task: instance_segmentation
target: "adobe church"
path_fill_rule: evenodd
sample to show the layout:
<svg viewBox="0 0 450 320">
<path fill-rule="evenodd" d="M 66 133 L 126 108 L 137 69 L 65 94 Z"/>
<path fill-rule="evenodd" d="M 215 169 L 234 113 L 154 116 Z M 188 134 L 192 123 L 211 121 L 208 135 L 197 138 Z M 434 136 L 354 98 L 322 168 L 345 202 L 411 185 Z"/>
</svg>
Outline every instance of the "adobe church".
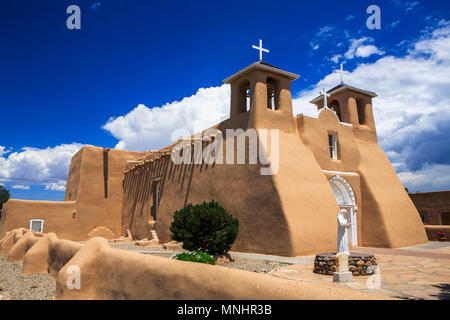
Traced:
<svg viewBox="0 0 450 320">
<path fill-rule="evenodd" d="M 274 175 L 260 175 L 263 164 L 215 164 L 173 163 L 171 156 L 176 147 L 176 143 L 156 151 L 136 152 L 85 146 L 72 159 L 64 202 L 9 200 L 1 213 L 0 238 L 9 230 L 20 227 L 31 228 L 44 232 L 56 232 L 59 237 L 74 240 L 84 240 L 97 234 L 112 239 L 125 235 L 129 229 L 134 239 L 146 239 L 155 230 L 161 243 L 170 241 L 170 226 L 174 212 L 189 203 L 198 203 L 214 199 L 240 221 L 239 234 L 231 250 L 288 256 L 297 256 L 337 250 L 337 214 L 342 207 L 347 210 L 350 223 L 349 241 L 352 247 L 367 246 L 394 248 L 417 245 L 428 241 L 420 216 L 398 178 L 387 157 L 378 145 L 372 103 L 375 93 L 350 86 L 342 83 L 311 101 L 317 108 L 317 117 L 293 115 L 291 91 L 291 82 L 297 79 L 297 75 L 272 66 L 260 60 L 237 72 L 224 80 L 231 88 L 230 118 L 212 127 L 223 132 L 223 145 L 230 138 L 224 133 L 228 129 L 279 129 L 279 170 Z"/>
</svg>

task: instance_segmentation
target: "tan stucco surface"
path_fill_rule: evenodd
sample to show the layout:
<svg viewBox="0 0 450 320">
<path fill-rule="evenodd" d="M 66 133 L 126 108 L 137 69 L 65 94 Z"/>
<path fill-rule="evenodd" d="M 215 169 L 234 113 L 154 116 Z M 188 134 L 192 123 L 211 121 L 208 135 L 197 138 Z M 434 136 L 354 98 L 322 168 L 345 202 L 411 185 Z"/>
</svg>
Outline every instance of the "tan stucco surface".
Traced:
<svg viewBox="0 0 450 320">
<path fill-rule="evenodd" d="M 240 231 L 231 250 L 293 256 L 336 250 L 337 244 L 337 230 L 336 215 L 339 210 L 335 195 L 328 180 L 338 175 L 349 184 L 352 190 L 357 218 L 357 238 L 360 245 L 384 247 L 409 246 L 427 242 L 427 237 L 419 216 L 386 156 L 378 145 L 371 97 L 344 87 L 330 97 L 329 102 L 339 101 L 340 117 L 320 102 L 316 104 L 320 111 L 317 118 L 301 115 L 293 118 L 290 81 L 279 74 L 273 74 L 257 69 L 231 81 L 230 118 L 213 127 L 220 130 L 224 138 L 224 160 L 226 156 L 227 129 L 279 129 L 279 171 L 271 176 L 260 176 L 261 164 L 248 164 L 240 165 L 172 164 L 169 152 L 174 150 L 172 145 L 144 158 L 141 164 L 129 166 L 125 173 L 122 224 L 122 235 L 128 228 L 137 239 L 146 238 L 151 228 L 155 228 L 161 241 L 170 241 L 170 226 L 174 212 L 189 203 L 198 203 L 215 199 L 240 221 Z M 267 87 L 266 82 L 269 77 L 277 82 L 277 110 L 267 109 Z M 338 159 L 331 159 L 328 141 L 328 133 L 338 134 Z M 245 111 L 241 87 L 247 83 L 251 91 L 251 106 L 249 111 Z M 159 182 L 161 186 L 160 199 L 155 221 L 155 184 Z"/>
<path fill-rule="evenodd" d="M 57 239 L 55 235 L 36 236 L 30 230 L 19 237 L 14 245 L 16 255 L 20 246 L 24 264 L 24 273 L 44 271 L 44 259 L 36 252 L 46 255 L 44 248 L 47 246 L 48 271 L 57 279 L 56 299 L 177 299 L 192 300 L 199 299 L 222 300 L 263 299 L 267 300 L 290 299 L 354 299 L 361 300 L 386 299 L 386 297 L 363 293 L 344 288 L 338 288 L 326 284 L 320 285 L 278 278 L 273 276 L 217 266 L 175 260 L 110 248 L 106 239 L 98 237 L 90 240 L 84 245 L 70 241 Z M 79 289 L 68 288 L 67 284 L 73 277 L 74 272 L 70 270 L 71 266 L 79 267 L 81 278 Z M 29 248 L 16 245 L 23 237 L 35 243 Z M 32 250 L 37 245 L 38 249 Z"/>
<path fill-rule="evenodd" d="M 74 155 L 72 159 L 66 188 L 65 201 L 42 201 L 11 199 L 4 205 L 0 222 L 0 237 L 8 230 L 22 227 L 29 228 L 30 219 L 44 219 L 44 232 L 54 232 L 67 239 L 76 240 L 85 240 L 89 238 L 89 234 L 95 234 L 99 231 L 102 236 L 111 235 L 107 238 L 121 237 L 122 190 L 123 172 L 127 160 L 132 160 L 147 154 L 143 152 L 137 152 L 103 148 L 91 146 L 85 146 Z"/>
<path fill-rule="evenodd" d="M 59 202 L 53 201 L 40 201 L 28 200 L 10 199 L 5 205 L 2 211 L 2 218 L 1 222 L 5 231 L 23 227 L 27 229 L 30 227 L 30 219 L 43 219 L 44 223 L 43 227 L 45 232 L 57 232 L 65 237 L 70 237 L 73 233 L 73 229 L 75 226 L 75 222 L 71 215 L 76 211 L 76 201 L 70 201 Z"/>
</svg>

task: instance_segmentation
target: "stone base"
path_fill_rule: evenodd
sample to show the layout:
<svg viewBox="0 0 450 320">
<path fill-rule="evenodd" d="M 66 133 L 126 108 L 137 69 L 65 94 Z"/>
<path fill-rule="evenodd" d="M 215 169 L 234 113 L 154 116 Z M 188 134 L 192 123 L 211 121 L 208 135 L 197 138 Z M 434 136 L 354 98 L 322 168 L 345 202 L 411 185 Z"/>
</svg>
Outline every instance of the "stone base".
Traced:
<svg viewBox="0 0 450 320">
<path fill-rule="evenodd" d="M 372 254 L 365 254 L 354 252 L 350 252 L 349 261 L 348 263 L 349 271 L 352 272 L 353 276 L 365 276 L 373 274 L 377 267 L 377 262 L 375 256 Z M 332 276 L 334 272 L 338 271 L 338 262 L 336 258 L 336 253 L 330 253 L 325 253 L 317 254 L 315 258 L 314 267 L 313 273 L 315 273 Z"/>
<path fill-rule="evenodd" d="M 333 275 L 333 282 L 351 282 L 352 280 L 352 273 L 348 271 L 346 272 L 334 272 Z"/>
</svg>

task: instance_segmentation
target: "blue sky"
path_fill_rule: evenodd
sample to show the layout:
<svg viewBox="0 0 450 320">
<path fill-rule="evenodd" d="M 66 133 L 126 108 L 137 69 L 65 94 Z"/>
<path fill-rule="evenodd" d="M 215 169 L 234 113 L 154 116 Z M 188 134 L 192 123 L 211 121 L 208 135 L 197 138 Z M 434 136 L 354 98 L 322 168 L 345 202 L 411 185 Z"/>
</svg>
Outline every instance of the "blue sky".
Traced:
<svg viewBox="0 0 450 320">
<path fill-rule="evenodd" d="M 0 5 L 0 38 L 2 42 L 0 74 L 0 101 L 3 133 L 0 137 L 0 180 L 16 198 L 62 200 L 71 155 L 84 144 L 139 150 L 155 149 L 170 142 L 170 132 L 184 124 L 191 130 L 200 129 L 228 117 L 228 89 L 221 80 L 258 59 L 258 53 L 250 47 L 261 39 L 270 52 L 263 60 L 302 76 L 292 85 L 295 113 L 312 111 L 307 101 L 321 86 L 330 87 L 338 83 L 337 75 L 332 73 L 342 62 L 346 71 L 344 79 L 349 84 L 377 92 L 379 96 L 374 105 L 380 144 L 393 163 L 403 183 L 413 191 L 450 190 L 450 145 L 448 141 L 450 113 L 449 36 L 450 3 L 446 1 L 347 1 L 293 2 L 235 1 L 93 1 L 2 1 Z M 381 30 L 369 30 L 366 26 L 367 6 L 377 4 L 381 10 Z M 70 30 L 66 27 L 67 7 L 74 4 L 81 8 L 81 30 Z"/>
</svg>

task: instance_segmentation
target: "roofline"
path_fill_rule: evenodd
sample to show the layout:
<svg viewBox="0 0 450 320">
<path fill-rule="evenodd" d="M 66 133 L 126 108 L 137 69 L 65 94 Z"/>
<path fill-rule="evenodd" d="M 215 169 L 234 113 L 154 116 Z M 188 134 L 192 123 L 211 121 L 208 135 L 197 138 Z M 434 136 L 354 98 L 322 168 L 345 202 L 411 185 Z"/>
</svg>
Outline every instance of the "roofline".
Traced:
<svg viewBox="0 0 450 320">
<path fill-rule="evenodd" d="M 269 66 L 265 64 L 262 64 L 258 62 L 255 62 L 250 65 L 244 68 L 223 80 L 224 83 L 229 83 L 236 79 L 237 78 L 249 72 L 253 69 L 259 69 L 272 72 L 283 75 L 291 79 L 291 81 L 298 79 L 301 76 L 281 69 Z"/>
<path fill-rule="evenodd" d="M 373 98 L 377 97 L 377 94 L 373 92 L 361 89 L 359 89 L 355 87 L 344 84 L 344 85 L 334 90 L 331 90 L 326 93 L 334 94 L 338 93 L 346 89 L 352 90 L 369 96 Z M 320 101 L 320 100 L 324 98 L 320 95 L 309 102 L 314 104 Z"/>
<path fill-rule="evenodd" d="M 436 193 L 446 193 L 450 192 L 450 190 L 441 190 L 439 191 L 433 191 L 423 192 L 419 192 L 409 193 L 409 195 L 421 194 Z"/>
</svg>

